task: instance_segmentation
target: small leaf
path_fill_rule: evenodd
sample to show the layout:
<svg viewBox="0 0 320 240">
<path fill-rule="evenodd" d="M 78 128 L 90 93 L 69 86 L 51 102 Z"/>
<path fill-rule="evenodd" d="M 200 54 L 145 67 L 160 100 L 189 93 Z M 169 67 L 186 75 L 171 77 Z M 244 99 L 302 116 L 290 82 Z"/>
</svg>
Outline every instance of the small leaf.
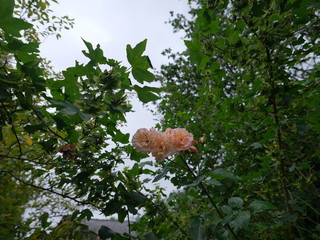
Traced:
<svg viewBox="0 0 320 240">
<path fill-rule="evenodd" d="M 223 184 L 221 182 L 215 179 L 209 179 L 211 180 L 207 180 L 206 183 L 210 185 L 216 186 L 220 186 Z"/>
</svg>

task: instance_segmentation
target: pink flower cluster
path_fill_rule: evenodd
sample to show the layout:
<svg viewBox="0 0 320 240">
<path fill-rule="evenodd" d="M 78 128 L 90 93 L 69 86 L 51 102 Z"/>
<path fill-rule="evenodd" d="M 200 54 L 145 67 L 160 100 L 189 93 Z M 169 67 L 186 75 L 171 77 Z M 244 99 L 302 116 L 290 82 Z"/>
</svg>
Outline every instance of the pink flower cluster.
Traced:
<svg viewBox="0 0 320 240">
<path fill-rule="evenodd" d="M 138 152 L 145 153 L 145 154 L 152 153 L 156 160 L 162 161 L 167 157 L 175 153 L 179 154 L 184 151 L 188 150 L 191 152 L 198 152 L 194 145 L 196 142 L 193 137 L 193 134 L 189 132 L 184 128 L 180 128 L 172 129 L 168 128 L 163 132 L 158 131 L 153 128 L 149 130 L 145 128 L 140 128 L 133 136 L 132 143 Z"/>
</svg>

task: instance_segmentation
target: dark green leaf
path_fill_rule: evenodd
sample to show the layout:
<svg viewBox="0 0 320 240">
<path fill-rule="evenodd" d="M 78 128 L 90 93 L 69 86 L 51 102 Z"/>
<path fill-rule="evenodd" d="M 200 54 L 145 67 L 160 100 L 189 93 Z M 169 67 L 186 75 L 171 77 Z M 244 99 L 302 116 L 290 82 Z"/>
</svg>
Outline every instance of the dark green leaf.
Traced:
<svg viewBox="0 0 320 240">
<path fill-rule="evenodd" d="M 19 32 L 22 30 L 25 30 L 31 28 L 33 25 L 23 20 L 18 18 L 13 18 L 10 17 L 6 18 L 0 18 L 0 28 L 1 28 L 6 32 L 15 36 L 19 37 L 21 36 Z"/>
<path fill-rule="evenodd" d="M 80 212 L 79 210 L 75 210 L 72 214 L 71 217 L 71 221 L 75 220 L 78 215 Z"/>
<path fill-rule="evenodd" d="M 93 216 L 92 212 L 88 209 L 86 209 L 82 211 L 79 217 L 80 220 L 86 218 L 89 222 L 92 216 Z"/>
<path fill-rule="evenodd" d="M 136 202 L 138 204 L 142 204 L 146 202 L 147 198 L 148 197 L 146 197 L 141 194 L 136 192 L 131 192 L 133 193 L 129 193 L 129 197 L 133 199 L 135 203 Z"/>
<path fill-rule="evenodd" d="M 134 89 L 137 93 L 138 94 L 138 98 L 144 103 L 147 103 L 151 101 L 155 101 L 159 99 L 159 97 L 150 91 L 148 87 L 144 87 L 142 88 L 136 85 L 134 85 Z"/>
<path fill-rule="evenodd" d="M 63 101 L 62 103 L 62 101 L 50 100 L 50 102 L 54 104 L 59 106 L 63 106 L 64 107 L 60 112 L 61 114 L 70 115 L 74 115 L 80 112 L 80 109 L 74 105 L 67 101 Z"/>
<path fill-rule="evenodd" d="M 133 67 L 132 70 L 132 74 L 135 79 L 140 83 L 147 82 L 152 82 L 155 78 L 155 77 L 152 73 L 145 69 L 138 67 Z"/>
<path fill-rule="evenodd" d="M 14 8 L 15 3 L 14 0 L 1 0 L 0 13 L 0 19 L 4 19 L 12 16 Z"/>
<path fill-rule="evenodd" d="M 108 238 L 111 238 L 115 236 L 116 234 L 115 232 L 106 226 L 102 225 L 98 232 L 100 238 L 104 240 Z"/>
<path fill-rule="evenodd" d="M 39 220 L 41 221 L 41 226 L 44 228 L 48 228 L 46 227 L 50 226 L 51 222 L 49 222 L 47 221 L 49 217 L 49 214 L 46 212 L 45 212 L 40 216 Z"/>
<path fill-rule="evenodd" d="M 201 218 L 197 218 L 193 219 L 190 225 L 190 229 L 192 238 L 194 240 L 203 240 L 204 238 L 205 221 Z"/>
</svg>

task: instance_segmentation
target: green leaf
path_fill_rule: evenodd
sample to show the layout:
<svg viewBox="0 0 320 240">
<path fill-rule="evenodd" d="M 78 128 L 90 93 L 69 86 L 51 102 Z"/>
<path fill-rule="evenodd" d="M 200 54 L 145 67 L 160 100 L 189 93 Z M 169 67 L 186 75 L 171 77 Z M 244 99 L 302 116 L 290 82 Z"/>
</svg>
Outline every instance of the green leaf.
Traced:
<svg viewBox="0 0 320 240">
<path fill-rule="evenodd" d="M 250 204 L 249 207 L 251 209 L 256 212 L 260 212 L 268 210 L 275 210 L 278 208 L 276 207 L 272 204 L 270 202 L 258 200 L 256 200 Z"/>
<path fill-rule="evenodd" d="M 162 171 L 162 172 L 155 177 L 153 181 L 154 182 L 156 182 L 160 180 L 164 177 L 165 177 L 165 176 L 167 173 L 171 168 L 172 167 L 166 166 Z"/>
<path fill-rule="evenodd" d="M 87 52 L 83 50 L 83 54 L 91 60 L 90 63 L 92 63 L 94 65 L 101 64 L 105 64 L 108 62 L 106 58 L 104 56 L 102 49 L 101 50 L 99 43 L 96 48 L 97 49 L 94 49 L 91 43 L 86 41 L 83 39 L 82 39 L 88 49 L 88 52 Z"/>
<path fill-rule="evenodd" d="M 185 40 L 184 42 L 187 48 L 192 51 L 200 51 L 201 47 L 201 45 L 199 41 L 195 41 Z"/>
<path fill-rule="evenodd" d="M 250 219 L 251 214 L 250 213 L 249 211 L 241 211 L 236 218 L 236 219 L 230 222 L 231 227 L 237 230 L 238 229 L 246 229 L 248 226 Z"/>
<path fill-rule="evenodd" d="M 17 18 L 14 18 L 8 17 L 6 18 L 0 18 L 0 28 L 2 28 L 5 32 L 17 37 L 21 37 L 20 31 L 23 30 L 25 30 L 31 28 L 33 25 L 21 19 Z"/>
<path fill-rule="evenodd" d="M 145 50 L 147 41 L 147 39 L 146 39 L 139 43 L 133 48 L 128 44 L 126 48 L 128 62 L 133 66 L 135 66 L 140 63 L 139 62 L 141 58 L 141 56 Z"/>
<path fill-rule="evenodd" d="M 194 240 L 202 240 L 204 239 L 204 235 L 205 223 L 203 219 L 201 218 L 197 218 L 193 219 L 190 225 L 190 229 L 192 238 Z"/>
<path fill-rule="evenodd" d="M 40 222 L 41 220 L 41 226 L 44 228 L 48 228 L 46 227 L 50 226 L 51 222 L 49 222 L 47 221 L 49 217 L 49 214 L 46 212 L 44 212 L 39 218 Z"/>
<path fill-rule="evenodd" d="M 71 217 L 71 221 L 75 220 L 78 215 L 80 212 L 79 210 L 75 210 L 72 214 Z"/>
<path fill-rule="evenodd" d="M 0 9 L 0 20 L 3 19 L 7 18 L 12 16 L 14 8 L 15 3 L 14 0 L 1 0 Z"/>
<path fill-rule="evenodd" d="M 225 169 L 221 168 L 219 168 L 215 170 L 212 173 L 213 177 L 217 179 L 229 179 L 233 180 L 238 181 L 238 179 L 234 174 L 230 172 Z"/>
<path fill-rule="evenodd" d="M 92 216 L 93 216 L 92 212 L 88 209 L 86 209 L 82 211 L 79 217 L 80 220 L 86 218 L 89 222 Z"/>
<path fill-rule="evenodd" d="M 129 133 L 125 134 L 121 133 L 123 132 L 117 131 L 116 136 L 115 134 L 112 138 L 114 142 L 119 142 L 125 144 L 129 142 L 130 133 L 129 135 Z"/>
<path fill-rule="evenodd" d="M 229 198 L 228 203 L 230 207 L 235 208 L 239 208 L 239 209 L 243 207 L 243 203 L 244 203 L 242 199 L 238 197 L 231 197 L 233 198 Z"/>
<path fill-rule="evenodd" d="M 79 115 L 80 113 L 80 117 L 83 121 L 87 122 L 91 119 L 92 115 L 85 113 L 81 113 L 80 111 Z"/>
<path fill-rule="evenodd" d="M 141 194 L 136 192 L 131 192 L 133 193 L 129 193 L 129 197 L 133 200 L 138 204 L 142 204 L 146 202 L 147 198 L 148 197 L 146 197 Z"/>
<path fill-rule="evenodd" d="M 103 225 L 102 225 L 98 232 L 100 238 L 103 239 L 111 238 L 115 236 L 116 234 L 115 232 L 108 227 Z"/>
<path fill-rule="evenodd" d="M 63 102 L 61 101 L 51 100 L 49 101 L 55 105 L 61 106 L 65 107 L 60 111 L 61 114 L 70 115 L 74 115 L 80 112 L 80 109 L 74 105 L 67 101 L 63 101 Z"/>
<path fill-rule="evenodd" d="M 152 82 L 155 78 L 154 74 L 153 74 L 147 70 L 143 68 L 137 67 L 133 67 L 132 70 L 132 74 L 135 79 L 140 83 L 147 82 Z"/>
<path fill-rule="evenodd" d="M 139 100 L 143 102 L 143 103 L 147 103 L 149 102 L 158 100 L 160 97 L 156 95 L 150 91 L 148 90 L 151 88 L 145 87 L 142 88 L 136 85 L 134 85 L 134 90 L 137 92 Z"/>
<path fill-rule="evenodd" d="M 15 51 L 19 51 L 32 53 L 35 52 L 39 52 L 39 43 L 33 42 L 28 43 L 24 43 L 21 41 L 14 39 L 12 42 L 8 43 L 8 48 Z"/>
</svg>

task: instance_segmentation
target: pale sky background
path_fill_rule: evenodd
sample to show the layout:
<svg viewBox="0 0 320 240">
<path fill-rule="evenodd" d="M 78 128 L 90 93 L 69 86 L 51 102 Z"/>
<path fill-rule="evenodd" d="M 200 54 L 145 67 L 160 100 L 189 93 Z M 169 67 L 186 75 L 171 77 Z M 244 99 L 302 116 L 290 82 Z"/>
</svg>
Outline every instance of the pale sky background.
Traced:
<svg viewBox="0 0 320 240">
<path fill-rule="evenodd" d="M 129 44 L 133 46 L 147 38 L 147 46 L 145 54 L 149 56 L 155 69 L 160 69 L 161 64 L 168 62 L 167 58 L 160 53 L 167 48 L 171 48 L 174 52 L 185 50 L 182 33 L 175 34 L 170 24 L 164 24 L 170 17 L 170 11 L 177 13 L 187 14 L 188 10 L 187 0 L 94 0 L 90 1 L 78 0 L 61 0 L 59 4 L 53 6 L 54 15 L 61 16 L 67 15 L 71 18 L 75 18 L 75 25 L 73 29 L 63 31 L 61 40 L 57 40 L 52 36 L 46 39 L 41 46 L 41 55 L 51 60 L 55 70 L 60 71 L 73 66 L 76 59 L 81 63 L 86 63 L 88 59 L 83 56 L 82 51 L 86 48 L 81 38 L 92 43 L 95 47 L 98 43 L 104 51 L 104 56 L 123 62 L 124 65 L 129 66 L 126 60 L 126 45 Z M 134 113 L 127 114 L 127 125 L 123 130 L 132 134 L 139 128 L 149 128 L 155 126 L 154 116 L 141 105 L 136 99 L 132 99 Z"/>
<path fill-rule="evenodd" d="M 87 63 L 87 58 L 80 52 L 86 48 L 81 38 L 92 43 L 95 47 L 98 43 L 103 50 L 106 57 L 121 61 L 125 66 L 129 66 L 126 59 L 126 45 L 129 44 L 133 46 L 147 38 L 147 45 L 145 55 L 149 56 L 153 65 L 156 70 L 160 70 L 160 66 L 168 62 L 167 58 L 160 53 L 167 48 L 171 48 L 175 52 L 185 50 L 182 33 L 174 33 L 170 24 L 164 24 L 170 17 L 170 11 L 177 13 L 187 14 L 188 10 L 187 0 L 96 0 L 89 1 L 79 0 L 60 0 L 59 4 L 52 7 L 53 11 L 53 15 L 60 16 L 68 15 L 71 18 L 75 18 L 75 25 L 73 29 L 63 31 L 61 39 L 57 40 L 54 36 L 49 37 L 40 45 L 41 55 L 51 61 L 56 71 L 60 71 L 73 66 L 76 59 L 81 63 Z M 126 126 L 122 128 L 123 132 L 128 132 L 132 136 L 140 128 L 151 128 L 157 123 L 154 119 L 155 117 L 146 109 L 142 105 L 136 98 L 130 98 L 134 112 L 130 113 L 126 115 L 127 122 Z M 159 184 L 167 187 L 167 192 L 173 189 L 171 183 L 167 181 L 159 181 Z M 101 218 L 98 214 L 94 212 L 94 218 Z"/>
</svg>

